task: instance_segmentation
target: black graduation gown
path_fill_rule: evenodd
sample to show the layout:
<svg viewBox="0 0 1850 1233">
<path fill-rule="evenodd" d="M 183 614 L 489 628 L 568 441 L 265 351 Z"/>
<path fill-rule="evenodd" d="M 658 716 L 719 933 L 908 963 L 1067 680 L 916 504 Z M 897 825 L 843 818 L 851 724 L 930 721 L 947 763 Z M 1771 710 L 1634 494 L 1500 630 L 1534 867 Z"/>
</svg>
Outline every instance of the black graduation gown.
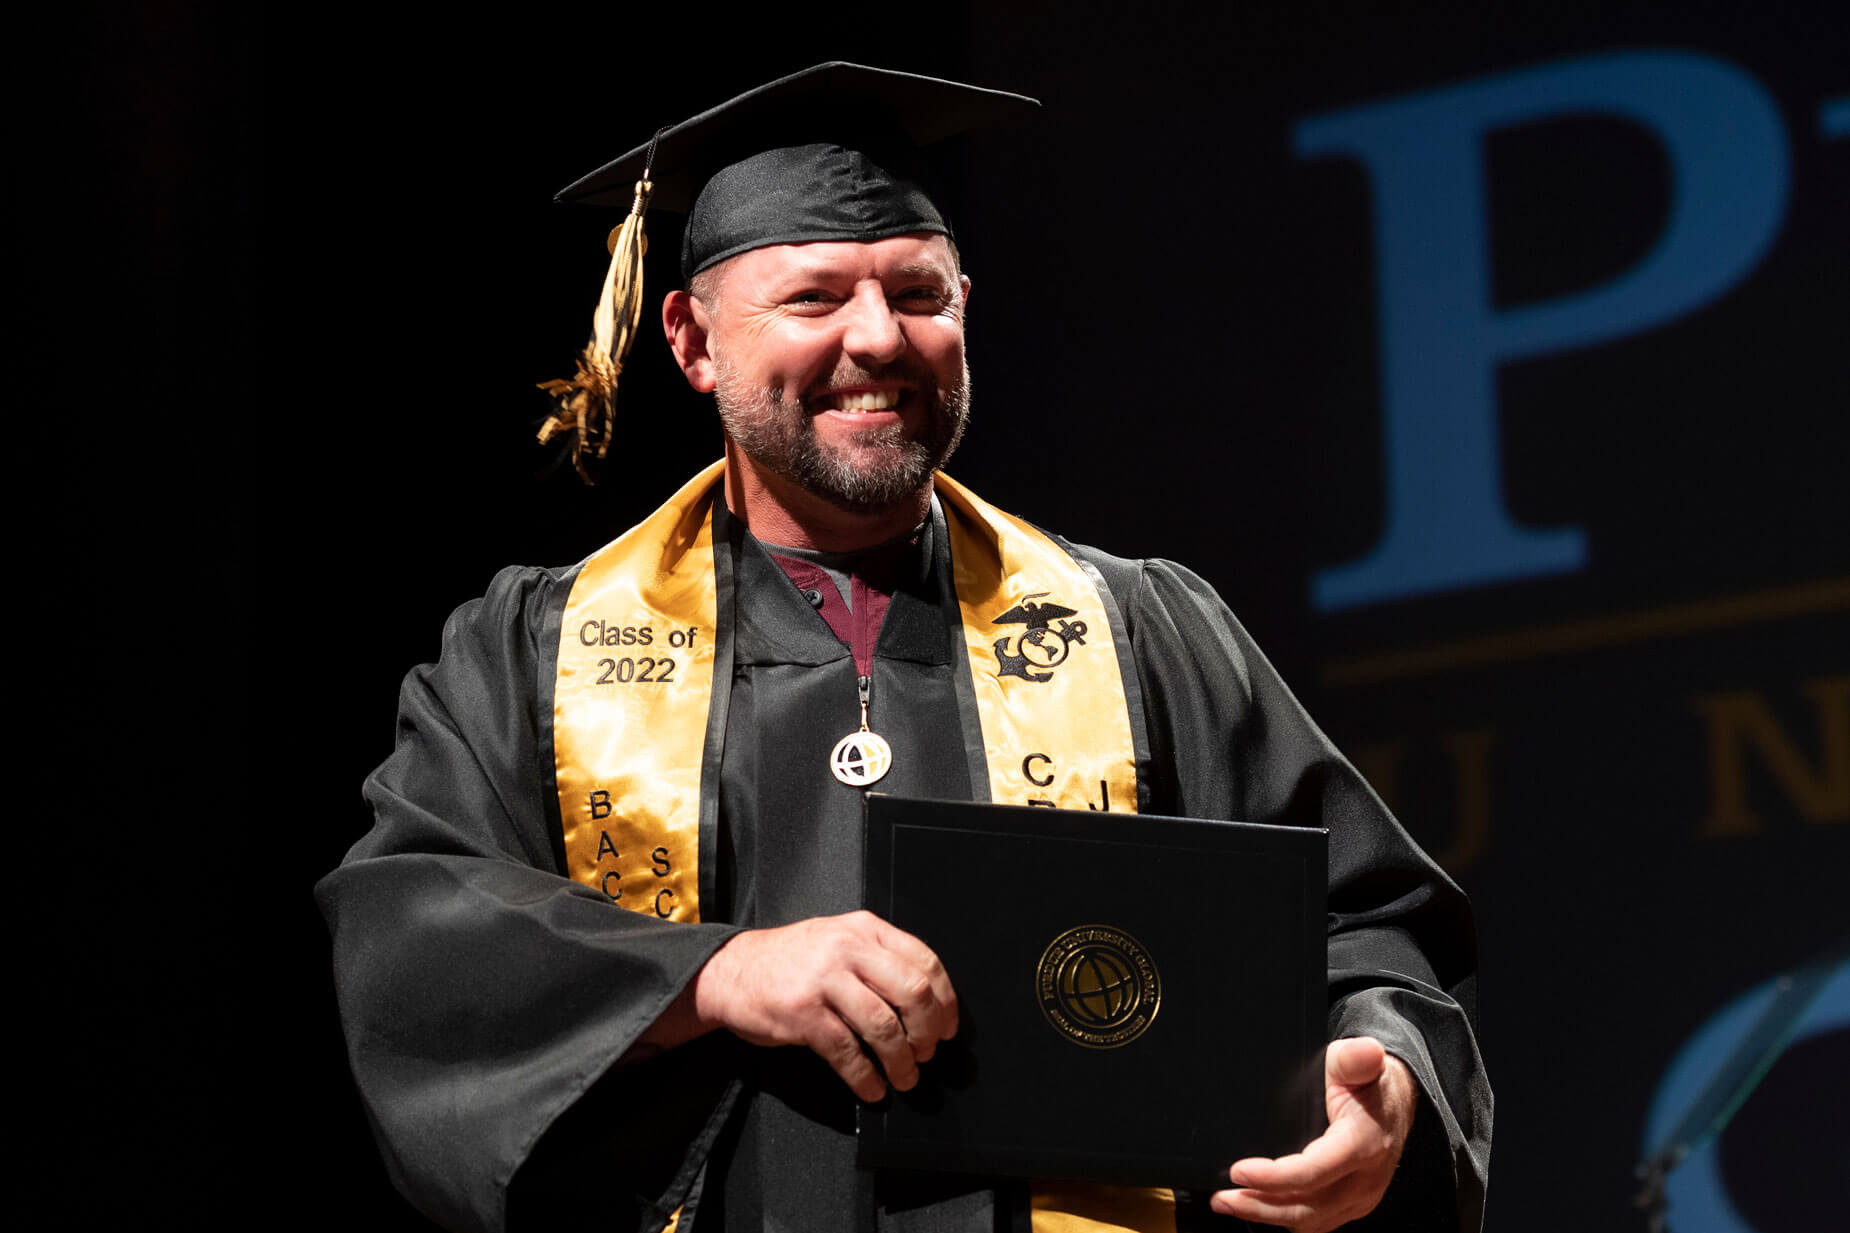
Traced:
<svg viewBox="0 0 1850 1233">
<path fill-rule="evenodd" d="M 351 1062 L 392 1180 L 427 1215 L 454 1229 L 549 1227 L 563 1219 L 591 1219 L 614 1229 L 659 1228 L 678 1202 L 689 1201 L 697 1230 L 875 1228 L 907 1233 L 1008 1229 L 1019 1216 L 1022 1188 L 959 1178 L 857 1173 L 852 1166 L 853 1097 L 824 1064 L 803 1049 L 761 1050 L 718 1033 L 644 1062 L 614 1065 L 733 931 L 856 908 L 860 885 L 859 794 L 828 775 L 828 750 L 860 720 L 852 656 L 722 503 L 714 533 L 735 580 L 733 675 L 720 784 L 720 830 L 702 856 L 711 876 L 702 924 L 670 923 L 613 906 L 599 891 L 565 878 L 550 742 L 554 661 L 572 570 L 509 569 L 447 622 L 440 662 L 412 671 L 401 690 L 398 748 L 365 784 L 376 824 L 316 890 L 334 937 L 336 975 Z M 1121 612 L 1136 666 L 1149 740 L 1141 806 L 1149 812 L 1330 828 L 1330 1036 L 1375 1035 L 1411 1068 L 1427 1098 L 1401 1171 L 1374 1223 L 1386 1227 L 1403 1216 L 1480 1226 L 1492 1106 L 1468 1015 L 1475 959 L 1464 896 L 1417 848 L 1306 715 L 1211 587 L 1181 567 L 1068 546 L 1102 575 Z M 953 799 L 971 796 L 950 614 L 947 536 L 936 526 L 917 574 L 896 589 L 875 653 L 872 721 L 896 752 L 883 792 Z M 1180 1222 L 1208 1224 L 1201 1196 Z"/>
</svg>

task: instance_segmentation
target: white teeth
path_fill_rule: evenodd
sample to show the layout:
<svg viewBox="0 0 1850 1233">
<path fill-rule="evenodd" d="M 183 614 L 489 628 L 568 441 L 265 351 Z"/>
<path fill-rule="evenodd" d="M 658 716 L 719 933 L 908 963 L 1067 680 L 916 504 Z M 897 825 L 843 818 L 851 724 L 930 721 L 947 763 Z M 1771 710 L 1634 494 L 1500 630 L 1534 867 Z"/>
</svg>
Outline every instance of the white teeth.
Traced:
<svg viewBox="0 0 1850 1233">
<path fill-rule="evenodd" d="M 899 393 L 895 391 L 872 391 L 840 395 L 836 400 L 837 409 L 844 411 L 861 412 L 884 410 L 894 407 L 899 400 Z"/>
</svg>

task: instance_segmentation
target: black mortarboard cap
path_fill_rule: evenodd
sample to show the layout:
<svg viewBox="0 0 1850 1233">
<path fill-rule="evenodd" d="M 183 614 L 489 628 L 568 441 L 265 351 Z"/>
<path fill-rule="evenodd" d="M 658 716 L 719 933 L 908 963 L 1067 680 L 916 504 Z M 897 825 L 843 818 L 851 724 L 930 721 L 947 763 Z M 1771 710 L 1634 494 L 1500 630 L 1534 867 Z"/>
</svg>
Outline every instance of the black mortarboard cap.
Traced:
<svg viewBox="0 0 1850 1233">
<path fill-rule="evenodd" d="M 681 259 L 684 278 L 735 253 L 771 244 L 835 240 L 872 240 L 913 231 L 951 231 L 934 197 L 932 172 L 922 149 L 966 132 L 1008 124 L 1032 116 L 1040 104 L 1028 97 L 925 76 L 831 61 L 752 89 L 674 126 L 563 189 L 558 201 L 630 206 L 635 185 L 648 169 L 654 208 L 688 214 Z"/>
<path fill-rule="evenodd" d="M 735 254 L 768 245 L 838 240 L 869 241 L 918 231 L 950 234 L 950 226 L 934 197 L 925 148 L 960 134 L 1029 118 L 1040 104 L 1024 96 L 913 74 L 832 61 L 778 79 L 656 133 L 654 138 L 561 190 L 557 200 L 630 207 L 629 215 L 610 237 L 611 258 L 589 342 L 572 378 L 541 383 L 558 405 L 538 434 L 543 442 L 560 433 L 572 433 L 574 466 L 591 483 L 611 440 L 616 385 L 641 318 L 643 217 L 649 205 L 688 215 L 680 260 L 684 279 Z"/>
</svg>

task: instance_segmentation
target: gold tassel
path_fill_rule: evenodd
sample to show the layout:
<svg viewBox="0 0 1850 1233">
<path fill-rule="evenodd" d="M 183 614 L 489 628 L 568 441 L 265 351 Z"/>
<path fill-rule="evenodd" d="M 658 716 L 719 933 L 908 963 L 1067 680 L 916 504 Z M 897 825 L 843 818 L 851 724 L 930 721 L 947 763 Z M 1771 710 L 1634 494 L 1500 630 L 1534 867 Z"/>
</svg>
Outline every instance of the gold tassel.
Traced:
<svg viewBox="0 0 1850 1233">
<path fill-rule="evenodd" d="M 594 335 L 578 357 L 575 377 L 539 383 L 555 399 L 556 409 L 538 430 L 538 440 L 544 444 L 563 431 L 575 434 L 571 453 L 575 469 L 585 484 L 595 484 L 614 431 L 614 405 L 618 380 L 633 343 L 640 320 L 643 295 L 643 257 L 648 247 L 642 220 L 654 185 L 646 176 L 636 183 L 632 210 L 606 240 L 611 257 L 594 318 Z"/>
</svg>

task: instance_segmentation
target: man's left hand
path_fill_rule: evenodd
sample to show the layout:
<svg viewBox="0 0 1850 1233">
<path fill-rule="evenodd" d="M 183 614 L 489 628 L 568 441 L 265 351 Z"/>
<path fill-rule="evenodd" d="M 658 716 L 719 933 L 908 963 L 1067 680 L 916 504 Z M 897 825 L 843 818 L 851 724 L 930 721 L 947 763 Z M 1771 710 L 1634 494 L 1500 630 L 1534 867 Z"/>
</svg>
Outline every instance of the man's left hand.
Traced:
<svg viewBox="0 0 1850 1233">
<path fill-rule="evenodd" d="M 1286 1227 L 1297 1233 L 1323 1233 L 1372 1212 L 1388 1188 L 1413 1122 L 1418 1100 L 1418 1087 L 1404 1064 L 1386 1053 L 1379 1041 L 1366 1036 L 1332 1041 L 1325 1054 L 1327 1130 L 1300 1152 L 1275 1159 L 1247 1158 L 1232 1165 L 1229 1177 L 1236 1188 L 1214 1193 L 1210 1204 L 1215 1211 L 1260 1223 Z"/>
</svg>

